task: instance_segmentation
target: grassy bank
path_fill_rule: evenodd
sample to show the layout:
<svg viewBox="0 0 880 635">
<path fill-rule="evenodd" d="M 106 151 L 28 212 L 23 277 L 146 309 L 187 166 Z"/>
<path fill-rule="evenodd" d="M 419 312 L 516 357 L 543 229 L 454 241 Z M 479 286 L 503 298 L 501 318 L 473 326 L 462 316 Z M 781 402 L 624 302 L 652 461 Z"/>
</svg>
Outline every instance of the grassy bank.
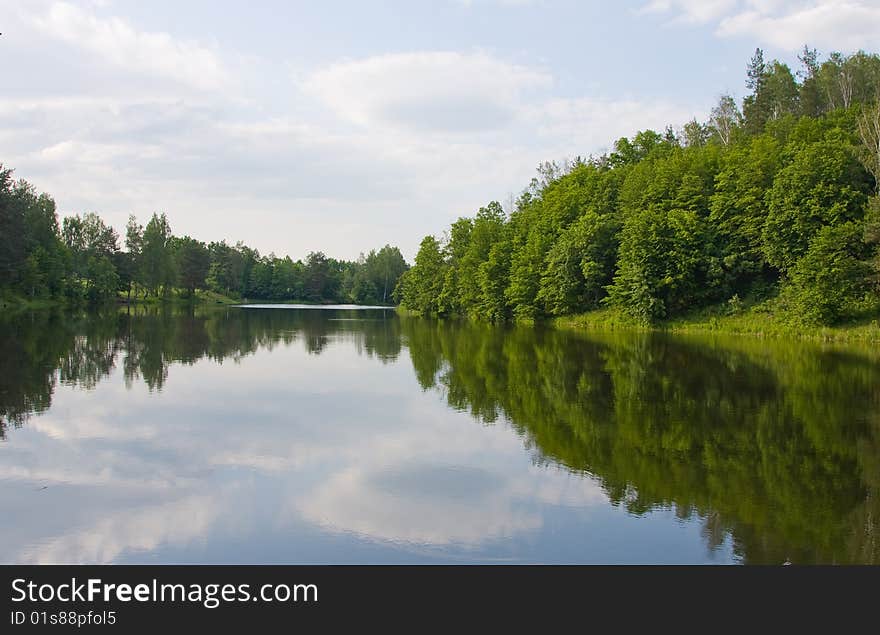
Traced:
<svg viewBox="0 0 880 635">
<path fill-rule="evenodd" d="M 0 310 L 5 311 L 34 310 L 45 309 L 61 305 L 62 301 L 56 299 L 40 298 L 30 298 L 22 295 L 7 293 L 0 293 Z"/>
<path fill-rule="evenodd" d="M 652 330 L 682 333 L 713 333 L 741 335 L 763 338 L 784 338 L 828 342 L 865 343 L 880 344 L 880 314 L 876 309 L 868 311 L 856 319 L 831 327 L 810 326 L 798 323 L 797 317 L 793 315 L 780 298 L 774 298 L 747 307 L 715 306 L 692 314 L 688 316 L 648 326 L 613 309 L 604 309 L 582 314 L 557 318 L 552 323 L 559 328 L 591 330 Z"/>
<path fill-rule="evenodd" d="M 133 296 L 129 299 L 126 294 L 120 294 L 117 299 L 121 304 L 144 305 L 160 305 L 168 303 L 179 304 L 207 304 L 230 305 L 239 304 L 240 301 L 212 291 L 197 290 L 193 296 L 186 294 L 182 294 L 176 291 L 167 296 L 150 296 L 146 298 Z"/>
<path fill-rule="evenodd" d="M 129 299 L 124 293 L 116 297 L 116 302 L 121 305 L 144 306 L 159 306 L 167 304 L 182 305 L 192 304 L 205 305 L 233 305 L 241 302 L 224 295 L 209 291 L 197 291 L 193 297 L 175 292 L 168 296 L 151 296 L 147 298 L 133 296 Z M 48 298 L 33 298 L 7 291 L 0 292 L 0 310 L 7 311 L 23 311 L 40 310 L 68 306 L 75 308 L 89 306 L 84 302 L 72 302 L 64 297 Z"/>
</svg>

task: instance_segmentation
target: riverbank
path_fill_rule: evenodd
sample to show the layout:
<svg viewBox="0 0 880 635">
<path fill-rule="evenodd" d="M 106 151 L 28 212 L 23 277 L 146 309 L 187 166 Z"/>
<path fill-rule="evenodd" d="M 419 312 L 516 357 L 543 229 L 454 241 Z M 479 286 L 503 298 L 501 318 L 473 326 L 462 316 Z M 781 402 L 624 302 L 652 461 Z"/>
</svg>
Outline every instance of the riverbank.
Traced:
<svg viewBox="0 0 880 635">
<path fill-rule="evenodd" d="M 760 338 L 792 339 L 819 342 L 865 344 L 880 344 L 880 306 L 867 309 L 856 319 L 832 327 L 814 326 L 799 323 L 797 316 L 786 304 L 784 299 L 777 297 L 745 305 L 727 303 L 706 308 L 684 317 L 648 325 L 614 308 L 606 308 L 584 313 L 542 320 L 524 319 L 516 322 L 523 325 L 543 324 L 562 329 L 578 331 L 627 331 L 733 335 Z M 396 310 L 400 317 L 420 317 L 420 313 L 398 306 Z"/>
<path fill-rule="evenodd" d="M 752 305 L 747 308 L 732 307 L 728 305 L 711 307 L 686 317 L 650 325 L 646 325 L 614 309 L 604 309 L 577 315 L 556 318 L 551 322 L 555 327 L 576 330 L 626 330 L 659 331 L 678 333 L 714 333 L 749 336 L 759 338 L 781 338 L 828 342 L 880 344 L 880 314 L 876 311 L 868 312 L 853 321 L 830 327 L 801 325 L 778 297 Z"/>
<path fill-rule="evenodd" d="M 208 304 L 231 305 L 240 304 L 241 300 L 236 300 L 225 295 L 210 291 L 197 290 L 194 295 L 181 295 L 175 292 L 168 296 L 152 296 L 145 298 L 127 298 L 126 295 L 121 295 L 116 299 L 119 304 L 144 305 L 183 304 Z"/>
<path fill-rule="evenodd" d="M 34 310 L 46 309 L 61 305 L 61 301 L 55 299 L 37 298 L 29 298 L 19 295 L 6 293 L 0 295 L 0 310 L 5 311 Z"/>
<path fill-rule="evenodd" d="M 190 304 L 203 305 L 239 305 L 241 301 L 210 291 L 198 291 L 192 296 L 186 296 L 173 293 L 169 296 L 131 297 L 121 294 L 117 297 L 115 303 L 120 306 L 151 306 L 174 305 L 181 306 Z M 73 308 L 89 306 L 83 302 L 72 302 L 65 298 L 51 297 L 32 298 L 19 294 L 7 292 L 0 295 L 0 310 L 11 312 L 41 310 L 68 306 Z M 107 304 L 112 305 L 114 301 L 110 300 Z"/>
</svg>

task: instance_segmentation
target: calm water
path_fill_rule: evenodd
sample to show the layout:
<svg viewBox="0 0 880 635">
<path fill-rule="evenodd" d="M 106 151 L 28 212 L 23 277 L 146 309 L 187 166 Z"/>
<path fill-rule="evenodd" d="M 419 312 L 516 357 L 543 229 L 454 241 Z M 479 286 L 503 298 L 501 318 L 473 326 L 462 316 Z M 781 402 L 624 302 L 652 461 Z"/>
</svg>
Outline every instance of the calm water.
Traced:
<svg viewBox="0 0 880 635">
<path fill-rule="evenodd" d="M 546 330 L 401 319 L 388 310 L 277 308 L 210 308 L 193 313 L 136 311 L 74 316 L 48 312 L 0 320 L 0 562 L 395 563 L 406 562 L 751 563 L 880 562 L 880 364 L 874 352 L 742 339 L 675 338 L 653 334 L 575 334 Z"/>
</svg>

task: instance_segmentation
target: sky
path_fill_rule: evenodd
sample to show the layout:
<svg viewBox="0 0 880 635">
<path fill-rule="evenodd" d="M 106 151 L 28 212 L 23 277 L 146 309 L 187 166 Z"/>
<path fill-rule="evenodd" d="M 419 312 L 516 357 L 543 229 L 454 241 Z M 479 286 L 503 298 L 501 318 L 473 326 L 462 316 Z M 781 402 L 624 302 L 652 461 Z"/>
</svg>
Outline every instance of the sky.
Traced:
<svg viewBox="0 0 880 635">
<path fill-rule="evenodd" d="M 616 2 L 582 0 L 288 1 L 151 0 L 0 1 L 0 58 L 5 61 L 0 93 L 0 162 L 55 198 L 61 217 L 94 210 L 122 233 L 129 213 L 145 223 L 154 211 L 167 213 L 174 233 L 206 240 L 243 241 L 261 252 L 303 258 L 312 250 L 347 260 L 390 242 L 411 260 L 426 233 L 441 236 L 449 223 L 496 199 L 505 204 L 525 188 L 540 162 L 603 153 L 621 136 L 705 118 L 722 92 L 743 97 L 746 64 L 757 46 L 794 67 L 803 44 L 829 51 L 880 50 L 880 0 L 636 0 Z"/>
</svg>

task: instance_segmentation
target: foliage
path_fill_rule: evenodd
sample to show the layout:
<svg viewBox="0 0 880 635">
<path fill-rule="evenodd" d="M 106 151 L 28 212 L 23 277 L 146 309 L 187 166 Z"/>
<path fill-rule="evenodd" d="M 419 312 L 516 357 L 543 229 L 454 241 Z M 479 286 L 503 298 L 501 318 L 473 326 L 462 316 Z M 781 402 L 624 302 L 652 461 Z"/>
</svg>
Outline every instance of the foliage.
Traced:
<svg viewBox="0 0 880 635">
<path fill-rule="evenodd" d="M 607 155 L 564 163 L 544 162 L 505 218 L 496 202 L 479 210 L 474 218 L 457 219 L 443 241 L 423 242 L 422 265 L 405 278 L 399 296 L 404 308 L 424 313 L 458 314 L 489 319 L 530 319 L 576 314 L 596 309 L 601 302 L 629 318 L 648 323 L 677 318 L 719 303 L 730 308 L 728 299 L 784 293 L 803 320 L 831 323 L 851 315 L 853 297 L 865 290 L 864 307 L 876 306 L 880 288 L 880 221 L 865 219 L 870 196 L 877 189 L 877 97 L 880 93 L 880 56 L 861 52 L 848 56 L 833 52 L 823 62 L 815 50 L 804 47 L 796 74 L 785 64 L 756 51 L 747 68 L 747 94 L 740 107 L 729 94 L 722 96 L 706 122 L 688 121 L 678 133 L 647 130 L 616 141 Z M 811 303 L 804 298 L 820 296 L 834 280 L 842 284 L 821 303 Z M 831 249 L 827 237 L 843 235 L 849 237 L 845 251 Z"/>
<path fill-rule="evenodd" d="M 812 242 L 806 254 L 797 262 L 792 275 L 792 288 L 798 313 L 805 322 L 813 324 L 832 324 L 852 313 L 859 300 L 863 298 L 867 288 L 869 268 L 865 261 L 866 247 L 863 241 L 863 230 L 858 224 L 850 222 L 845 224 L 824 227 Z"/>
<path fill-rule="evenodd" d="M 388 245 L 354 262 L 336 260 L 316 251 L 308 255 L 306 262 L 264 255 L 240 242 L 231 247 L 224 241 L 207 244 L 189 236 L 175 237 L 166 214 L 153 214 L 145 227 L 130 215 L 125 230 L 124 249 L 120 249 L 117 232 L 95 213 L 67 216 L 59 226 L 54 200 L 46 194 L 37 194 L 32 184 L 12 179 L 12 170 L 0 167 L 0 291 L 33 301 L 39 298 L 98 304 L 124 294 L 125 298 L 166 299 L 176 291 L 188 299 L 196 298 L 199 291 L 229 297 L 274 300 L 389 304 L 400 277 L 408 267 L 399 249 Z"/>
</svg>

